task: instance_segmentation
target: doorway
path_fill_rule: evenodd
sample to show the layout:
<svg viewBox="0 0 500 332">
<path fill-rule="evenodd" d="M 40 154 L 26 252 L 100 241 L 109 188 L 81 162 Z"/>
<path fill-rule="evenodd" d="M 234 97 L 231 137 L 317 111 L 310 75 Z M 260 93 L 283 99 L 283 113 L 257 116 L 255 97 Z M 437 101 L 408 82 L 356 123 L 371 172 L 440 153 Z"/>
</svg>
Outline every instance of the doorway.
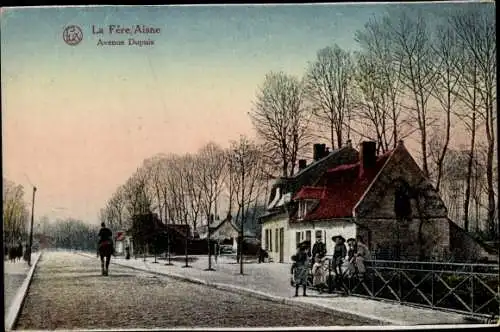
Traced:
<svg viewBox="0 0 500 332">
<path fill-rule="evenodd" d="M 284 262 L 284 228 L 280 228 L 279 233 L 279 262 L 282 263 Z"/>
</svg>

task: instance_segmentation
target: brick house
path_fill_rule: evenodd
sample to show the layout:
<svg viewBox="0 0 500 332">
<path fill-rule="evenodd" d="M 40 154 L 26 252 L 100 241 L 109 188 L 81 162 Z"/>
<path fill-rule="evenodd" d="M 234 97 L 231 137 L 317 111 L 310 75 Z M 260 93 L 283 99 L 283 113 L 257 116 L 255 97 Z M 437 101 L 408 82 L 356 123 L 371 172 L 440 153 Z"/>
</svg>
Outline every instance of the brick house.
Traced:
<svg viewBox="0 0 500 332">
<path fill-rule="evenodd" d="M 299 169 L 297 173 L 291 177 L 278 179 L 274 184 L 271 191 L 266 212 L 258 218 L 262 226 L 261 241 L 262 245 L 268 252 L 271 259 L 276 262 L 290 262 L 290 256 L 294 254 L 296 250 L 294 237 L 298 227 L 293 228 L 290 219 L 289 207 L 291 202 L 291 198 L 302 188 L 306 186 L 313 186 L 321 178 L 325 171 L 329 169 L 343 164 L 356 162 L 358 159 L 358 152 L 352 148 L 350 141 L 348 141 L 345 147 L 329 152 L 324 144 L 315 144 L 313 152 L 313 162 L 307 165 L 305 160 L 299 160 Z M 302 241 L 311 237 L 311 230 L 305 230 L 300 233 Z"/>
<path fill-rule="evenodd" d="M 314 186 L 304 186 L 296 193 L 288 206 L 289 216 L 289 233 L 295 232 L 294 245 L 302 239 L 301 233 L 305 231 L 315 234 L 321 234 L 326 241 L 329 254 L 333 245 L 331 237 L 339 234 L 346 238 L 362 236 L 367 244 L 378 259 L 423 260 L 452 258 L 462 261 L 492 256 L 483 246 L 469 238 L 465 231 L 450 220 L 444 203 L 430 181 L 423 173 L 401 140 L 395 149 L 377 157 L 375 142 L 362 142 L 358 162 L 343 165 L 327 170 Z M 465 256 L 462 247 L 467 244 L 468 251 Z"/>
<path fill-rule="evenodd" d="M 358 162 L 340 166 L 327 170 L 315 186 L 302 188 L 293 198 L 290 208 L 290 228 L 299 232 L 305 228 L 323 232 L 330 248 L 333 244 L 330 240 L 332 236 L 339 234 L 346 238 L 355 237 L 361 235 L 370 248 L 381 256 L 385 253 L 387 257 L 379 258 L 424 259 L 430 256 L 440 256 L 449 251 L 450 231 L 446 207 L 436 191 L 405 147 L 401 140 L 395 149 L 377 157 L 375 142 L 362 142 Z"/>
<path fill-rule="evenodd" d="M 439 259 L 451 256 L 460 261 L 491 257 L 492 252 L 479 243 L 470 238 L 466 232 L 450 220 L 444 203 L 430 181 L 425 176 L 401 140 L 395 149 L 377 157 L 375 142 L 362 142 L 359 153 L 349 145 L 331 153 L 325 153 L 321 146 L 315 145 L 315 161 L 306 168 L 301 160 L 298 173 L 292 177 L 279 179 L 272 188 L 267 211 L 260 219 L 262 226 L 262 243 L 274 261 L 287 263 L 295 252 L 297 244 L 304 240 L 312 240 L 319 235 L 325 244 L 330 255 L 334 247 L 330 237 L 339 234 L 346 238 L 355 237 L 360 234 L 377 258 L 416 260 Z M 465 254 L 462 247 L 470 248 Z"/>
</svg>

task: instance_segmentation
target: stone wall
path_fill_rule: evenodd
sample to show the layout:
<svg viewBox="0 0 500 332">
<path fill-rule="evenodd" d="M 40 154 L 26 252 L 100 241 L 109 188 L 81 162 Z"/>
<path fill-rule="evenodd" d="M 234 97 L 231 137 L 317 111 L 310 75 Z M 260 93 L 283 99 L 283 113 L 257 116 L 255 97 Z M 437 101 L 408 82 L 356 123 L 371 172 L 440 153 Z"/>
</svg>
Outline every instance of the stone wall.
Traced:
<svg viewBox="0 0 500 332">
<path fill-rule="evenodd" d="M 356 216 L 362 218 L 376 219 L 377 218 L 392 219 L 396 217 L 394 210 L 396 184 L 398 179 L 403 179 L 415 191 L 419 192 L 421 197 L 419 200 L 420 210 L 422 217 L 429 218 L 443 218 L 447 217 L 447 210 L 443 202 L 429 180 L 425 178 L 422 172 L 404 146 L 399 146 L 394 152 L 383 169 L 369 189 L 368 192 L 355 209 Z M 415 199 L 411 199 L 412 211 L 413 218 L 420 218 L 417 207 L 417 203 Z"/>
<path fill-rule="evenodd" d="M 414 219 L 410 222 L 404 223 L 399 223 L 395 220 L 391 219 L 367 219 L 357 220 L 364 226 L 365 230 L 361 227 L 359 233 L 364 233 L 363 237 L 370 248 L 372 254 L 379 253 L 381 257 L 379 259 L 419 260 L 421 246 L 422 246 L 424 255 L 424 260 L 428 260 L 432 257 L 438 259 L 442 259 L 445 253 L 449 250 L 450 236 L 448 223 L 446 218 L 425 219 L 422 228 L 423 244 L 419 243 L 419 235 L 420 219 Z M 400 243 L 399 251 L 401 256 L 397 257 L 398 242 Z"/>
<path fill-rule="evenodd" d="M 490 250 L 488 250 L 464 230 L 453 222 L 449 220 L 450 238 L 450 252 L 452 261 L 465 262 L 475 262 L 486 259 L 490 261 L 498 261 L 498 254 Z"/>
<path fill-rule="evenodd" d="M 425 259 L 430 259 L 431 256 L 443 257 L 444 253 L 449 249 L 450 238 L 446 207 L 428 179 L 426 179 L 419 167 L 403 145 L 399 145 L 393 153 L 365 196 L 355 208 L 356 220 L 368 229 L 371 249 L 375 251 L 379 248 L 385 248 L 388 258 L 396 254 L 398 240 L 400 244 L 399 250 L 401 259 L 415 260 L 419 259 L 420 247 L 423 247 Z M 406 220 L 397 220 L 395 209 L 395 195 L 397 184 L 399 180 L 405 181 L 414 193 L 418 193 L 418 198 L 414 197 L 410 198 L 411 208 L 411 216 Z M 419 239 L 419 229 L 422 220 L 422 228 L 423 244 L 421 245 Z"/>
</svg>

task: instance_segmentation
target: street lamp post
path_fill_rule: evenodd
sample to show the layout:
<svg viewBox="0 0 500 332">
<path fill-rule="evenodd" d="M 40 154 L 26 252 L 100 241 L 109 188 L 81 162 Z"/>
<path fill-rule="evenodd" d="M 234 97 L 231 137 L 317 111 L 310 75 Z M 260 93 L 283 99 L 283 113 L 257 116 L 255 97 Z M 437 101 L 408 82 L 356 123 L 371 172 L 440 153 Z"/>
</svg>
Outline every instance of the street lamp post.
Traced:
<svg viewBox="0 0 500 332">
<path fill-rule="evenodd" d="M 28 265 L 31 266 L 31 256 L 32 252 L 33 236 L 34 215 L 34 214 L 35 194 L 37 189 L 34 185 L 33 188 L 32 207 L 31 220 L 30 229 L 29 244 L 28 261 Z"/>
</svg>

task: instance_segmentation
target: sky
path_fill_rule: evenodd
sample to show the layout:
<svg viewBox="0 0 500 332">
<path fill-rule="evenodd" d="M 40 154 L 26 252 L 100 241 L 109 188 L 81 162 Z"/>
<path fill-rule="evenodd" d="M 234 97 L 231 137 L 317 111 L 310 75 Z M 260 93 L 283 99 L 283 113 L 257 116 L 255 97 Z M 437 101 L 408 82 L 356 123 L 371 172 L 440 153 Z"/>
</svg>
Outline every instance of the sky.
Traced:
<svg viewBox="0 0 500 332">
<path fill-rule="evenodd" d="M 179 153 L 194 152 L 209 140 L 225 146 L 241 134 L 254 135 L 248 113 L 266 73 L 280 70 L 301 77 L 308 62 L 314 60 L 317 50 L 335 43 L 347 50 L 357 49 L 353 34 L 372 16 L 384 15 L 389 5 L 359 3 L 354 5 L 224 6 L 192 6 L 164 7 L 142 6 L 119 7 L 3 8 L 1 15 L 2 130 L 3 176 L 30 189 L 32 183 L 37 186 L 35 216 L 72 217 L 93 223 L 98 221 L 98 213 L 113 193 L 141 164 L 144 159 L 158 153 Z M 161 29 L 159 34 L 109 35 L 109 25 L 133 27 L 138 24 Z M 153 40 L 155 45 L 139 46 L 99 46 L 98 40 L 126 40 L 131 37 L 137 40 Z M 71 25 L 81 27 L 83 40 L 75 46 L 67 45 L 63 38 L 64 28 Z M 92 34 L 103 27 L 105 34 Z"/>
</svg>

